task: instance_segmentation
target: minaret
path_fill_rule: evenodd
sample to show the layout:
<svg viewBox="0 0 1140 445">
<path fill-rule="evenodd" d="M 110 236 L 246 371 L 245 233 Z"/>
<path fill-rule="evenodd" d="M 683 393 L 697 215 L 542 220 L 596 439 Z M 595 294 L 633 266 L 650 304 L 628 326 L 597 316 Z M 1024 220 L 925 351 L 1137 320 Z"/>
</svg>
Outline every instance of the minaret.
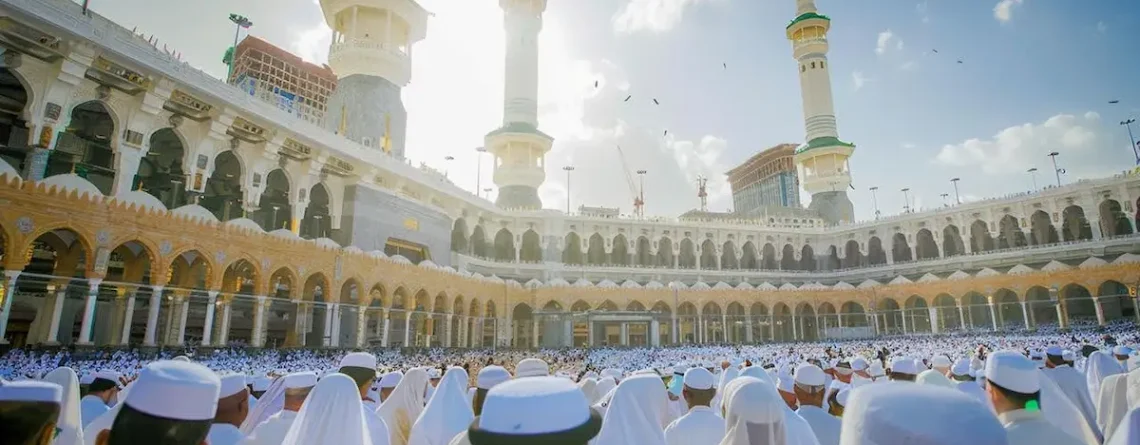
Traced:
<svg viewBox="0 0 1140 445">
<path fill-rule="evenodd" d="M 797 148 L 794 156 L 804 189 L 813 195 L 808 209 L 815 210 L 827 222 L 833 224 L 853 221 L 853 206 L 845 192 L 851 185 L 851 180 L 848 159 L 853 153 L 855 146 L 838 138 L 827 58 L 828 46 L 827 35 L 831 19 L 818 13 L 812 0 L 796 0 L 797 16 L 786 28 L 787 37 L 792 41 L 793 55 L 798 62 L 807 142 Z"/>
<path fill-rule="evenodd" d="M 542 14 L 546 8 L 547 0 L 500 0 L 500 6 L 504 12 L 504 23 L 506 30 L 506 48 L 503 123 L 501 127 L 485 135 L 484 145 L 494 156 L 494 182 L 499 188 L 496 204 L 501 207 L 511 209 L 538 209 L 543 207 L 536 190 L 545 180 L 545 154 L 552 148 L 553 138 L 538 130 L 537 114 L 538 84 L 538 35 L 542 27 Z"/>
<path fill-rule="evenodd" d="M 429 13 L 413 0 L 319 0 L 327 23 L 334 33 L 329 52 L 329 65 L 338 78 L 338 83 L 327 104 L 324 122 L 325 128 L 371 148 L 385 151 L 398 158 L 404 157 L 407 114 L 401 98 L 401 89 L 409 83 L 411 76 L 412 45 L 425 38 Z"/>
</svg>

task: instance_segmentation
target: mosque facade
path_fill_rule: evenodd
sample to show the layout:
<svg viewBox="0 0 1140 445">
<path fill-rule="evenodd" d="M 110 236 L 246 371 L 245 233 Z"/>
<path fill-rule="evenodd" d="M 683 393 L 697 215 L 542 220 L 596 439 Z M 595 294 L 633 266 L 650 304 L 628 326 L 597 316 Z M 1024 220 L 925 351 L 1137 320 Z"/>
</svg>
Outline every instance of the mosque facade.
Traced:
<svg viewBox="0 0 1140 445">
<path fill-rule="evenodd" d="M 390 150 L 392 131 L 378 147 L 339 129 L 356 125 L 307 122 L 178 60 L 130 31 L 67 0 L 4 0 L 0 2 L 0 91 L 6 143 L 0 154 L 0 263 L 4 271 L 0 335 L 16 344 L 157 345 L 354 346 L 515 347 L 781 341 L 972 329 L 1032 328 L 1043 324 L 1100 323 L 1139 317 L 1134 292 L 1140 281 L 1140 175 L 1135 172 L 856 224 L 840 217 L 850 176 L 845 164 L 853 149 L 839 142 L 829 96 L 804 95 L 809 139 L 795 154 L 805 188 L 840 210 L 763 217 L 687 214 L 679 218 L 629 219 L 600 214 L 574 215 L 539 208 L 529 196 L 545 178 L 543 159 L 553 140 L 538 130 L 534 59 L 544 0 L 506 0 L 508 86 L 502 127 L 488 134 L 485 143 L 496 158 L 500 202 L 494 204 L 453 184 L 436 171 L 410 166 Z M 390 47 L 356 39 L 396 39 L 409 45 L 421 38 L 411 1 L 331 2 L 323 2 L 338 44 L 395 58 Z M 801 62 L 825 71 L 826 45 L 803 36 L 826 31 L 829 21 L 800 0 L 801 16 L 787 28 Z M 331 63 L 340 87 L 352 76 L 364 76 L 361 84 L 407 83 L 394 58 L 386 71 L 345 75 L 344 62 Z M 818 71 L 802 79 L 806 90 L 827 77 Z M 326 115 L 341 116 L 334 91 Z"/>
</svg>

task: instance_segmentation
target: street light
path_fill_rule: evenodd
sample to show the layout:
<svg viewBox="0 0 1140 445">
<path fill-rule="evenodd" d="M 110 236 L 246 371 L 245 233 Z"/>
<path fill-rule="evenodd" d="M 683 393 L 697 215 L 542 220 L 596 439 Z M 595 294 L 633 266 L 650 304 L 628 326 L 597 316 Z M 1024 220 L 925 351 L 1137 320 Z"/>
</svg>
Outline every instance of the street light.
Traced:
<svg viewBox="0 0 1140 445">
<path fill-rule="evenodd" d="M 910 204 L 908 192 L 911 190 L 908 188 L 904 188 L 900 190 L 903 192 L 904 196 L 904 213 L 910 213 Z"/>
<path fill-rule="evenodd" d="M 879 188 L 877 186 L 873 186 L 869 188 L 872 195 L 872 202 L 875 219 L 877 220 L 880 216 L 880 212 L 877 206 L 877 201 L 876 192 Z"/>
<path fill-rule="evenodd" d="M 1034 192 L 1038 189 L 1037 185 L 1036 176 L 1036 172 L 1039 170 L 1035 167 L 1028 169 L 1027 172 L 1030 173 L 1032 179 L 1033 187 Z"/>
<path fill-rule="evenodd" d="M 949 206 L 947 200 L 949 194 L 945 193 L 940 194 L 940 195 L 943 199 L 944 203 L 944 206 L 947 207 Z"/>
<path fill-rule="evenodd" d="M 959 205 L 961 204 L 960 193 L 959 195 L 958 185 L 958 181 L 960 181 L 960 178 L 956 177 L 949 180 L 952 182 L 955 193 L 956 200 L 956 204 Z"/>
<path fill-rule="evenodd" d="M 247 17 L 237 14 L 231 13 L 229 16 L 229 20 L 236 25 L 234 41 L 230 57 L 228 71 L 225 81 L 228 84 L 233 73 L 235 58 L 236 60 L 236 49 L 241 29 L 247 29 L 251 27 L 253 23 Z"/>
<path fill-rule="evenodd" d="M 492 190 L 492 188 L 484 188 L 483 190 L 486 194 L 486 198 L 489 199 L 489 195 Z"/>
<path fill-rule="evenodd" d="M 1126 120 L 1121 122 L 1120 125 L 1125 126 L 1128 130 L 1131 146 L 1135 156 L 1137 165 L 1140 165 L 1140 146 L 1137 145 L 1137 141 L 1133 135 L 1131 128 L 1131 123 L 1136 123 L 1136 119 L 1130 118 Z"/>
<path fill-rule="evenodd" d="M 566 212 L 569 216 L 571 210 L 570 183 L 570 173 L 575 170 L 575 166 L 568 165 L 561 168 L 566 171 L 567 179 L 567 183 Z"/>
<path fill-rule="evenodd" d="M 477 178 L 476 191 L 477 195 L 481 187 L 481 164 L 482 154 L 488 150 L 484 147 L 480 146 L 475 148 L 477 155 Z"/>
<path fill-rule="evenodd" d="M 450 162 L 456 159 L 452 156 L 449 155 L 444 157 L 445 162 L 446 160 L 445 171 L 445 178 L 447 178 L 448 177 L 449 167 Z"/>
<path fill-rule="evenodd" d="M 1058 168 L 1056 158 L 1060 153 L 1055 151 L 1048 154 L 1047 156 L 1051 157 L 1054 167 L 1056 178 L 1058 188 L 1061 184 L 1060 175 L 1063 171 L 1062 169 Z"/>
</svg>

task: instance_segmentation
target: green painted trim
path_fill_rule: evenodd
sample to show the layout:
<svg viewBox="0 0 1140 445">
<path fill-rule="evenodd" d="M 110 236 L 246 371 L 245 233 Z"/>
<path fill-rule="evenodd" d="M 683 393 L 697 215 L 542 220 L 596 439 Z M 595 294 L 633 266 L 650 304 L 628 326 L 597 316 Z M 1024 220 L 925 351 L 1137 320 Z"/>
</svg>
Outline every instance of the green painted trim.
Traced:
<svg viewBox="0 0 1140 445">
<path fill-rule="evenodd" d="M 797 154 L 814 149 L 839 146 L 845 147 L 856 148 L 855 144 L 854 144 L 840 140 L 837 138 L 828 136 L 826 137 L 821 137 L 811 140 L 806 143 L 799 146 L 794 153 Z"/>
<path fill-rule="evenodd" d="M 819 14 L 815 12 L 808 12 L 798 16 L 794 19 L 787 25 L 786 29 L 788 29 L 800 22 L 811 19 L 819 19 L 823 20 L 830 21 L 829 17 L 825 15 Z"/>
<path fill-rule="evenodd" d="M 490 132 L 486 135 L 488 137 L 508 133 L 517 133 L 534 134 L 546 139 L 553 140 L 553 138 L 539 130 L 535 127 L 526 123 L 512 122 Z"/>
</svg>

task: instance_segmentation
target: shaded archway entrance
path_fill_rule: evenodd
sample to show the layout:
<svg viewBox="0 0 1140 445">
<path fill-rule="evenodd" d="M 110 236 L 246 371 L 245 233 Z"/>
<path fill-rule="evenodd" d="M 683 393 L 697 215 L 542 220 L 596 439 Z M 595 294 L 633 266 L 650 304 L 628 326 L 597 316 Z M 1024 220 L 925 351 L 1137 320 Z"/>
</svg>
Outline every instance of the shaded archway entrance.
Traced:
<svg viewBox="0 0 1140 445">
<path fill-rule="evenodd" d="M 0 147 L 0 162 L 7 162 L 18 172 L 25 171 L 25 160 L 29 152 L 28 131 L 24 111 L 27 107 L 29 93 L 22 80 L 18 75 L 8 68 L 0 68 L 0 141 L 5 141 Z M 9 332 L 12 332 L 13 325 L 11 315 L 9 321 Z M 31 306 L 22 306 L 26 308 Z"/>
<path fill-rule="evenodd" d="M 318 183 L 311 188 L 308 194 L 308 204 L 305 209 L 303 218 L 300 224 L 300 236 L 305 239 L 330 238 L 331 229 L 330 196 L 324 184 Z"/>
<path fill-rule="evenodd" d="M 137 182 L 142 190 L 160 200 L 167 209 L 173 209 L 186 204 L 186 176 L 183 166 L 185 151 L 184 145 L 180 137 L 170 128 L 164 128 L 152 133 L 150 140 L 150 147 L 146 155 L 140 162 L 137 176 Z"/>
<path fill-rule="evenodd" d="M 105 195 L 113 195 L 115 180 L 115 143 L 117 136 L 115 123 L 108 107 L 102 101 L 92 100 L 78 105 L 72 109 L 68 126 L 58 136 L 55 147 L 50 154 L 47 169 L 44 177 L 72 173 L 85 178 L 93 184 Z"/>
<path fill-rule="evenodd" d="M 258 210 L 255 214 L 254 220 L 260 224 L 263 230 L 269 232 L 280 229 L 290 229 L 289 224 L 292 213 L 292 209 L 289 198 L 291 187 L 290 181 L 282 169 L 274 169 L 265 178 L 266 184 L 258 202 Z"/>
<path fill-rule="evenodd" d="M 219 154 L 215 157 L 213 171 L 206 184 L 205 190 L 200 199 L 199 204 L 213 213 L 215 217 L 222 221 L 243 217 L 243 193 L 241 180 L 243 171 L 239 158 L 230 150 Z"/>
</svg>

